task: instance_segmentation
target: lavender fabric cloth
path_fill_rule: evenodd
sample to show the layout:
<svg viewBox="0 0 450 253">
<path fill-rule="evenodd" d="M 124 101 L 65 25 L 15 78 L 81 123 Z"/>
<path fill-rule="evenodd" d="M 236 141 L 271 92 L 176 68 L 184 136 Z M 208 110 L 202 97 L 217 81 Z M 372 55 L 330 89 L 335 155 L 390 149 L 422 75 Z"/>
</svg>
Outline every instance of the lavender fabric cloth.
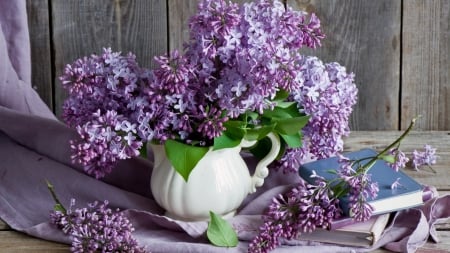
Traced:
<svg viewBox="0 0 450 253">
<path fill-rule="evenodd" d="M 21 0 L 17 1 L 0 0 L 0 105 L 17 110 L 50 118 L 54 118 L 53 114 L 41 100 L 37 94 L 31 87 L 31 62 L 29 38 L 25 1 Z"/>
<path fill-rule="evenodd" d="M 71 198 L 76 198 L 78 205 L 83 206 L 90 202 L 109 200 L 110 206 L 120 208 L 136 227 L 134 235 L 142 246 L 146 246 L 151 252 L 246 252 L 248 243 L 256 234 L 258 228 L 261 224 L 261 215 L 272 198 L 300 179 L 272 171 L 265 184 L 254 194 L 248 196 L 234 217 L 229 220 L 237 230 L 240 241 L 238 247 L 228 249 L 215 247 L 208 243 L 204 235 L 207 226 L 207 222 L 185 222 L 172 220 L 164 216 L 164 210 L 157 205 L 151 195 L 149 186 L 152 164 L 150 160 L 138 158 L 120 162 L 112 173 L 100 181 L 86 175 L 80 167 L 71 163 L 70 158 L 69 140 L 77 137 L 76 132 L 58 121 L 31 87 L 30 74 L 30 60 L 25 1 L 0 1 L 0 104 L 0 217 L 14 229 L 39 238 L 61 242 L 69 243 L 69 239 L 49 223 L 49 212 L 54 204 L 46 185 L 45 180 L 52 182 L 62 202 L 67 205 Z M 413 252 L 430 238 L 439 241 L 434 226 L 436 221 L 450 216 L 450 198 L 445 196 L 431 199 L 424 207 L 407 210 L 397 213 L 392 224 L 387 228 L 382 237 L 372 248 L 354 248 L 303 241 L 287 241 L 273 252 L 367 252 L 380 247 L 384 247 L 395 252 Z"/>
</svg>

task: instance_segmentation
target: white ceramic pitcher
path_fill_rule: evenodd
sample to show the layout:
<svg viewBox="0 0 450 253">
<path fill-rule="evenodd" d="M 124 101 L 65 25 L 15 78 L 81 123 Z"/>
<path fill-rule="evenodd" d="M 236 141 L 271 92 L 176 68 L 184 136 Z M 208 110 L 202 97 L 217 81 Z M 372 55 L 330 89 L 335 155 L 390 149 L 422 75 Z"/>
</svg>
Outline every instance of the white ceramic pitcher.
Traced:
<svg viewBox="0 0 450 253">
<path fill-rule="evenodd" d="M 187 182 L 176 171 L 172 166 L 165 153 L 164 145 L 150 145 L 153 151 L 154 159 L 154 166 L 151 179 L 151 189 L 154 197 L 158 204 L 166 210 L 166 216 L 179 220 L 192 221 L 196 221 L 209 220 L 209 210 L 224 217 L 229 217 L 234 215 L 237 209 L 248 194 L 256 191 L 256 188 L 262 185 L 269 172 L 267 166 L 276 159 L 280 149 L 280 141 L 278 136 L 271 133 L 268 136 L 272 143 L 271 151 L 257 164 L 253 177 L 251 176 L 246 164 L 240 154 L 242 148 L 250 147 L 257 142 L 244 140 L 236 147 L 217 150 L 210 149 L 206 154 L 198 163 L 192 171 Z"/>
</svg>

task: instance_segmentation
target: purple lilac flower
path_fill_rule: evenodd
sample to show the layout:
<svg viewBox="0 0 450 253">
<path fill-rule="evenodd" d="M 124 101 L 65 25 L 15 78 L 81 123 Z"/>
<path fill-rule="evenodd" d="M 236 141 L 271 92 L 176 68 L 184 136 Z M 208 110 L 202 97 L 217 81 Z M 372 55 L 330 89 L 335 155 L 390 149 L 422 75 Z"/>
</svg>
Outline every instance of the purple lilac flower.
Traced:
<svg viewBox="0 0 450 253">
<path fill-rule="evenodd" d="M 72 243 L 71 252 L 112 252 L 135 253 L 146 252 L 143 247 L 139 247 L 137 241 L 131 236 L 134 229 L 129 220 L 118 210 L 114 211 L 107 207 L 108 203 L 107 200 L 100 204 L 96 202 L 88 205 L 88 207 L 72 209 L 75 205 L 75 200 L 71 199 L 70 208 L 65 211 L 52 211 L 50 215 L 51 222 L 59 227 L 63 232 L 71 237 Z"/>
<path fill-rule="evenodd" d="M 311 232 L 317 228 L 327 228 L 332 220 L 340 217 L 341 212 L 338 206 L 338 199 L 334 198 L 333 194 L 321 179 L 318 179 L 317 185 L 313 185 L 302 182 L 285 194 L 275 197 L 270 205 L 266 214 L 263 218 L 264 223 L 260 228 L 260 232 L 249 245 L 248 252 L 268 252 L 281 244 L 280 238 L 293 239 L 302 233 Z"/>
<path fill-rule="evenodd" d="M 60 78 L 64 86 L 69 92 L 69 96 L 64 103 L 62 116 L 68 125 L 77 129 L 80 138 L 72 141 L 71 146 L 73 152 L 72 159 L 83 165 L 86 172 L 99 178 L 110 172 L 117 160 L 124 159 L 139 155 L 138 151 L 143 145 L 143 140 L 147 140 L 154 130 L 150 128 L 145 120 L 149 118 L 148 114 L 149 106 L 146 91 L 151 76 L 148 71 L 140 68 L 136 63 L 135 56 L 131 54 L 124 56 L 117 52 L 113 52 L 109 49 L 105 49 L 102 55 L 92 55 L 76 61 L 71 65 L 67 65 L 63 74 Z"/>
<path fill-rule="evenodd" d="M 357 98 L 357 89 L 353 81 L 354 75 L 346 73 L 346 69 L 337 63 L 323 64 L 317 57 L 303 57 L 299 63 L 304 84 L 301 88 L 293 92 L 293 98 L 299 105 L 302 111 L 311 117 L 308 123 L 303 129 L 303 146 L 300 148 L 286 150 L 284 157 L 275 165 L 282 168 L 286 172 L 296 172 L 301 164 L 312 160 L 326 158 L 335 155 L 343 150 L 343 136 L 347 136 L 350 132 L 349 125 L 349 118 Z"/>
<path fill-rule="evenodd" d="M 354 161 L 351 160 L 339 154 L 339 159 L 340 167 L 338 171 L 338 175 L 343 181 L 347 183 L 349 190 L 348 195 L 349 199 L 350 214 L 352 214 L 354 219 L 358 221 L 363 221 L 368 220 L 371 216 L 373 211 L 373 207 L 368 203 L 368 200 L 375 199 L 379 191 L 377 182 L 371 182 L 371 175 L 359 164 L 354 165 Z M 358 168 L 354 168 L 355 165 Z"/>
<path fill-rule="evenodd" d="M 431 165 L 435 164 L 438 156 L 436 154 L 436 149 L 429 145 L 425 145 L 424 147 L 424 151 L 422 151 L 414 150 L 412 154 L 412 166 L 413 166 L 415 170 L 419 170 L 419 167 L 425 165 L 431 166 Z"/>
<path fill-rule="evenodd" d="M 72 159 L 80 164 L 84 166 L 85 171 L 89 174 L 93 174 L 96 178 L 100 178 L 111 172 L 115 162 L 121 159 L 127 159 L 139 155 L 139 150 L 143 145 L 142 141 L 133 136 L 137 133 L 136 124 L 131 123 L 122 115 L 118 115 L 116 111 L 107 111 L 106 114 L 101 114 L 100 108 L 93 116 L 90 121 L 81 126 L 77 126 L 77 132 L 82 140 L 71 140 L 71 147 L 73 151 Z"/>
<path fill-rule="evenodd" d="M 395 160 L 393 163 L 388 163 L 390 167 L 394 169 L 395 171 L 399 171 L 399 169 L 404 168 L 409 160 L 409 159 L 402 151 L 397 148 L 394 148 L 388 151 L 389 154 L 394 156 Z"/>
</svg>

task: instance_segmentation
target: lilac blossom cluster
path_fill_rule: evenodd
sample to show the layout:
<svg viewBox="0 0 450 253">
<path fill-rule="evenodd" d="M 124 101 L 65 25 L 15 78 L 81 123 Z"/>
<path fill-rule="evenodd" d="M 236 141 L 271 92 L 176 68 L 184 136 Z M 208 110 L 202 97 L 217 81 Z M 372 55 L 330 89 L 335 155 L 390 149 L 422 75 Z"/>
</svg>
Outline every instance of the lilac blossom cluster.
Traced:
<svg viewBox="0 0 450 253">
<path fill-rule="evenodd" d="M 434 171 L 431 165 L 434 165 L 436 162 L 438 157 L 436 154 L 436 148 L 433 148 L 431 145 L 425 144 L 423 150 L 424 151 L 414 150 L 409 158 L 404 152 L 397 148 L 393 148 L 389 150 L 388 154 L 394 157 L 394 162 L 387 162 L 393 169 L 397 171 L 402 168 L 408 167 L 412 167 L 414 169 L 418 171 L 422 166 L 428 166 Z"/>
<path fill-rule="evenodd" d="M 149 139 L 150 134 L 148 124 L 148 110 L 149 102 L 146 95 L 149 79 L 149 72 L 139 67 L 133 54 L 123 56 L 119 53 L 113 52 L 109 49 L 105 49 L 102 55 L 94 55 L 80 59 L 65 68 L 64 73 L 60 78 L 64 87 L 69 91 L 69 97 L 64 101 L 62 117 L 69 126 L 76 128 L 80 138 L 71 142 L 71 147 L 73 151 L 72 159 L 83 165 L 87 172 L 99 178 L 110 172 L 116 161 L 120 159 L 125 159 L 139 155 L 139 151 L 143 144 L 143 140 Z"/>
<path fill-rule="evenodd" d="M 275 104 L 272 100 L 278 91 L 283 90 L 290 92 L 300 89 L 304 83 L 302 75 L 302 57 L 297 51 L 304 46 L 314 48 L 320 45 L 320 40 L 324 37 L 320 30 L 320 23 L 316 16 L 285 8 L 281 2 L 264 0 L 247 3 L 241 6 L 222 0 L 217 1 L 203 0 L 198 4 L 198 12 L 189 21 L 190 37 L 185 46 L 185 53 L 181 54 L 176 51 L 167 56 L 157 58 L 160 67 L 155 70 L 150 97 L 152 104 L 159 113 L 157 117 L 167 119 L 168 123 L 163 123 L 167 138 L 178 138 L 187 143 L 199 142 L 204 145 L 210 145 L 213 138 L 220 136 L 225 129 L 224 123 L 230 119 L 235 119 L 247 112 L 262 112 L 267 109 L 272 109 Z"/>
<path fill-rule="evenodd" d="M 412 166 L 415 170 L 419 170 L 419 167 L 425 165 L 430 166 L 435 164 L 438 157 L 436 154 L 436 149 L 429 145 L 424 145 L 424 151 L 422 151 L 414 150 L 412 154 L 411 164 Z"/>
<path fill-rule="evenodd" d="M 392 155 L 394 158 L 394 162 L 390 163 L 388 163 L 392 169 L 396 170 L 394 171 L 399 171 L 399 169 L 404 168 L 408 162 L 409 160 L 409 159 L 404 152 L 397 148 L 393 148 L 388 151 L 388 154 Z"/>
<path fill-rule="evenodd" d="M 327 228 L 330 224 L 332 220 L 340 217 L 341 212 L 338 206 L 339 201 L 322 178 L 317 178 L 316 186 L 303 182 L 300 183 L 285 194 L 281 194 L 273 199 L 266 213 L 263 217 L 264 222 L 260 229 L 260 233 L 251 242 L 248 249 L 248 253 L 268 252 L 280 245 L 282 238 L 288 239 L 294 239 L 302 233 L 306 233 L 311 232 L 317 228 Z"/>
<path fill-rule="evenodd" d="M 293 98 L 299 105 L 303 112 L 311 117 L 308 123 L 303 129 L 303 146 L 300 148 L 288 149 L 283 157 L 275 166 L 281 167 L 286 172 L 296 172 L 302 163 L 311 160 L 326 158 L 336 154 L 343 150 L 343 136 L 347 136 L 350 132 L 348 121 L 352 111 L 352 107 L 356 104 L 357 94 L 357 89 L 354 83 L 354 76 L 352 73 L 348 74 L 345 68 L 337 63 L 333 63 L 325 64 L 315 57 L 304 57 L 301 62 L 301 75 L 303 80 L 303 85 L 298 89 L 293 92 Z"/>
<path fill-rule="evenodd" d="M 147 252 L 142 247 L 138 246 L 137 241 L 131 236 L 134 229 L 129 220 L 118 210 L 114 211 L 107 207 L 108 203 L 107 200 L 100 204 L 95 202 L 87 206 L 89 207 L 72 209 L 75 205 L 75 200 L 72 198 L 69 209 L 62 211 L 52 211 L 50 215 L 51 222 L 59 227 L 63 232 L 71 237 L 72 243 L 71 252 L 106 252 L 141 253 Z"/>
<path fill-rule="evenodd" d="M 279 1 L 262 1 L 244 4 L 240 9 L 238 5 L 221 1 L 200 1 L 198 13 L 190 19 L 190 39 L 186 46 L 185 60 L 177 53 L 166 62 L 174 62 L 171 69 L 162 63 L 161 69 L 177 72 L 171 74 L 161 70 L 162 80 L 156 83 L 172 87 L 179 86 L 177 76 L 183 76 L 183 90 L 178 94 L 167 95 L 174 104 L 167 107 L 166 115 L 175 117 L 174 122 L 180 122 L 177 126 L 181 126 L 178 135 L 190 142 L 193 134 L 197 139 L 199 134 L 194 131 L 202 130 L 209 139 L 220 135 L 225 121 L 235 118 L 249 111 L 255 111 L 261 113 L 266 109 L 271 109 L 276 104 L 272 101 L 278 90 L 286 90 L 291 94 L 290 100 L 298 103 L 299 111 L 312 117 L 303 131 L 303 148 L 288 149 L 282 159 L 272 167 L 281 167 L 286 171 L 296 171 L 300 164 L 310 158 L 320 159 L 333 155 L 342 150 L 343 146 L 342 136 L 348 135 L 349 131 L 348 121 L 357 97 L 357 90 L 353 80 L 353 74 L 348 74 L 345 68 L 336 63 L 324 64 L 316 57 L 306 57 L 299 54 L 298 50 L 304 46 L 316 48 L 324 37 L 320 30 L 320 22 L 314 14 L 309 16 L 305 13 L 287 8 Z M 209 115 L 197 108 L 207 103 L 213 115 Z M 164 78 L 172 75 L 174 80 L 167 82 Z M 210 121 L 204 122 L 204 116 Z"/>
</svg>

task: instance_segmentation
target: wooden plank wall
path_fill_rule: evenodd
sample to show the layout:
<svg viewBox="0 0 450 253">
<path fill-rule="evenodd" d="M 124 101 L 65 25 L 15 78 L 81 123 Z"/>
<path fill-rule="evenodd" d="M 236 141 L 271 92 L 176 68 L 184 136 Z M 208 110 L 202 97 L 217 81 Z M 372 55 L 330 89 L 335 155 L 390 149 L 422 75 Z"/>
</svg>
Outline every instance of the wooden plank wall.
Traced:
<svg viewBox="0 0 450 253">
<path fill-rule="evenodd" d="M 286 4 L 294 8 L 316 13 L 321 20 L 323 29 L 327 36 L 321 48 L 314 51 L 306 50 L 302 53 L 316 55 L 326 62 L 337 61 L 356 74 L 356 81 L 359 91 L 359 99 L 351 119 L 351 130 L 391 130 L 404 129 L 415 115 L 424 115 L 417 125 L 417 130 L 450 130 L 450 81 L 449 77 L 450 65 L 450 0 L 284 0 Z M 64 96 L 58 78 L 65 64 L 109 46 L 124 53 L 134 51 L 141 66 L 151 67 L 153 56 L 162 54 L 169 49 L 181 49 L 183 41 L 188 37 L 187 20 L 195 11 L 198 0 L 95 0 L 26 0 L 29 14 L 29 22 L 32 51 L 33 73 L 33 85 L 44 100 L 58 115 Z"/>
</svg>

